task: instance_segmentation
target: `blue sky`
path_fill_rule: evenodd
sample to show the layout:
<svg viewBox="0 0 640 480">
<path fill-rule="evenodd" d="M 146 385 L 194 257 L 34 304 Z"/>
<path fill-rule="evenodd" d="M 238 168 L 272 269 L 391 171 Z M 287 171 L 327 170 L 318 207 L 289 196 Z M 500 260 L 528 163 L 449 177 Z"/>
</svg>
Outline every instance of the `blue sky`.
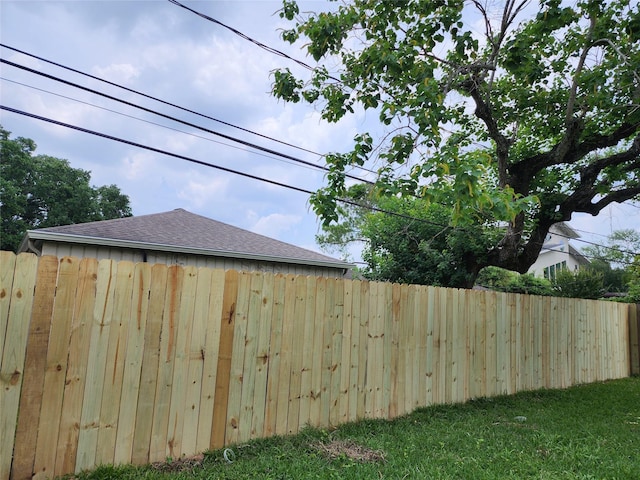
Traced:
<svg viewBox="0 0 640 480">
<path fill-rule="evenodd" d="M 299 73 L 297 64 L 271 54 L 227 30 L 166 1 L 1 1 L 0 6 L 0 38 L 2 43 L 218 119 L 316 152 L 347 151 L 355 135 L 372 127 L 374 118 L 358 112 L 335 125 L 326 123 L 312 106 L 281 103 L 269 95 L 272 70 L 283 66 Z M 35 139 L 39 153 L 67 159 L 73 167 L 91 170 L 94 185 L 115 184 L 130 197 L 135 216 L 180 208 L 314 250 L 318 223 L 305 194 L 189 163 L 180 160 L 2 111 L 0 122 L 11 134 Z M 323 172 L 260 153 L 219 138 L 6 65 L 0 65 L 0 97 L 4 105 L 154 147 L 313 191 L 323 185 Z M 297 46 L 292 47 L 279 40 L 278 30 L 289 26 L 277 14 L 280 1 L 183 1 L 183 3 L 294 57 L 312 63 Z M 75 82 L 215 130 L 313 163 L 322 163 L 317 155 L 287 147 L 134 95 L 2 48 L 2 58 Z M 595 217 L 577 214 L 570 223 L 586 240 L 603 241 L 601 236 L 619 228 L 640 228 L 640 207 L 615 205 Z M 327 2 L 302 2 L 302 10 L 320 10 Z"/>
</svg>

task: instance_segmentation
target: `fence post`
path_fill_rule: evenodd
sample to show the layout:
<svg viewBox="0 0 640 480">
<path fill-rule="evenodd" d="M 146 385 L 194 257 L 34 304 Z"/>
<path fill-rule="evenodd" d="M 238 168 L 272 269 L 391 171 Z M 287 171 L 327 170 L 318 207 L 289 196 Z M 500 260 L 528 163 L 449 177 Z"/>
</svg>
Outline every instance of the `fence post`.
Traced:
<svg viewBox="0 0 640 480">
<path fill-rule="evenodd" d="M 640 375 L 640 304 L 629 304 L 629 327 L 630 369 L 631 375 Z"/>
</svg>

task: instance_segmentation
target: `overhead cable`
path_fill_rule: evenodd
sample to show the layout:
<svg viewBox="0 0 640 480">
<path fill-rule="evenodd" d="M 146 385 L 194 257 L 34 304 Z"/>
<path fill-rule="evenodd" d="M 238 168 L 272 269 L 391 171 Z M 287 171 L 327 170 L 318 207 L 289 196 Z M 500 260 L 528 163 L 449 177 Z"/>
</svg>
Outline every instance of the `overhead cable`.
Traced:
<svg viewBox="0 0 640 480">
<path fill-rule="evenodd" d="M 268 179 L 244 172 L 214 164 L 164 150 L 117 137 L 110 135 L 52 119 L 3 105 L 0 105 L 0 109 L 42 121 L 82 132 L 135 147 L 180 159 L 185 161 L 216 169 L 248 178 L 268 183 L 308 194 L 313 194 L 314 192 L 303 188 Z"/>
<path fill-rule="evenodd" d="M 249 152 L 252 154 L 261 156 L 293 165 L 295 165 L 295 163 L 285 159 L 259 152 L 252 152 L 239 146 L 227 143 L 207 137 L 175 128 L 155 122 L 121 112 L 62 94 L 54 92 L 0 76 L 0 80 L 8 82 L 55 96 L 112 113 L 162 128 L 200 139 L 227 147 L 240 150 L 244 152 Z M 317 165 L 313 167 L 305 165 L 301 165 L 305 168 L 320 168 Z"/>
<path fill-rule="evenodd" d="M 175 158 L 200 165 L 216 169 L 255 180 L 264 182 L 310 195 L 317 193 L 301 187 L 287 184 L 255 175 L 192 158 L 187 156 L 174 153 L 164 150 L 117 137 L 60 121 L 4 105 L 0 105 L 0 109 L 17 114 L 78 131 L 99 137 Z M 381 213 L 409 220 L 416 221 L 444 228 L 453 229 L 464 229 L 461 227 L 455 227 L 426 220 L 368 205 L 364 205 L 352 200 L 340 198 L 339 202 Z"/>
<path fill-rule="evenodd" d="M 252 38 L 240 31 L 227 25 L 220 21 L 210 16 L 189 7 L 175 0 L 167 0 L 171 3 L 195 14 L 232 32 L 242 38 L 273 54 L 292 61 L 306 69 L 313 71 L 316 69 L 304 62 L 294 58 L 279 50 L 264 44 Z M 340 79 L 329 75 L 328 77 L 337 82 L 342 83 Z"/>
<path fill-rule="evenodd" d="M 1 43 L 0 46 L 21 54 L 78 74 L 110 85 L 135 94 L 172 107 L 233 128 L 288 146 L 321 157 L 325 155 L 275 138 L 236 125 L 219 119 L 161 99 L 107 80 L 44 58 Z"/>
<path fill-rule="evenodd" d="M 16 63 L 2 58 L 0 58 L 0 62 L 31 73 L 80 89 L 129 106 L 197 129 L 258 150 L 302 164 L 326 171 L 331 171 L 328 167 L 320 165 L 265 147 L 216 131 L 201 126 L 154 110 L 84 86 L 75 83 Z M 347 173 L 345 173 L 345 176 L 354 180 L 371 185 L 376 183 Z"/>
</svg>

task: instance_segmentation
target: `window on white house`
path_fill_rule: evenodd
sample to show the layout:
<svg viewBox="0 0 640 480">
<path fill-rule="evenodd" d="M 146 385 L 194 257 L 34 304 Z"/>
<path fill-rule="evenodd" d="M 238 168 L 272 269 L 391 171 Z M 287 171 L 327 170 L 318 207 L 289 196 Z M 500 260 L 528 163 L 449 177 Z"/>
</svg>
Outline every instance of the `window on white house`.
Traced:
<svg viewBox="0 0 640 480">
<path fill-rule="evenodd" d="M 562 270 L 567 268 L 567 264 L 565 260 L 561 262 L 544 268 L 543 272 L 544 278 L 552 281 L 555 280 L 557 273 Z"/>
</svg>

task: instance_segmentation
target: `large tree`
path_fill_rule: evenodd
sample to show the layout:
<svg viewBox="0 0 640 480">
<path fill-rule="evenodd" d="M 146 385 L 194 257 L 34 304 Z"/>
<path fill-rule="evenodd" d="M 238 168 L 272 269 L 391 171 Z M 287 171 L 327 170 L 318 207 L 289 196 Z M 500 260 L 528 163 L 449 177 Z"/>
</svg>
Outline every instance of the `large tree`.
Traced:
<svg viewBox="0 0 640 480">
<path fill-rule="evenodd" d="M 97 187 L 90 185 L 90 172 L 80 169 L 72 168 L 68 161 L 45 155 L 35 155 L 36 145 L 33 140 L 21 137 L 10 139 L 10 132 L 0 128 L 0 249 L 16 251 L 26 231 L 31 229 L 132 216 L 128 196 L 122 194 L 117 186 L 112 185 Z"/>
<path fill-rule="evenodd" d="M 476 259 L 475 273 L 489 264 L 524 273 L 536 259 L 550 226 L 579 212 L 596 215 L 609 204 L 640 198 L 640 6 L 629 0 L 563 2 L 559 0 L 507 0 L 498 3 L 478 0 L 402 1 L 354 0 L 336 5 L 321 13 L 301 14 L 295 1 L 285 0 L 281 15 L 296 23 L 282 34 L 286 42 L 305 42 L 306 51 L 318 62 L 307 79 L 298 78 L 286 68 L 274 72 L 273 95 L 290 102 L 305 101 L 319 106 L 325 119 L 334 123 L 357 109 L 375 110 L 386 130 L 374 139 L 370 133 L 357 134 L 352 152 L 327 155 L 329 183 L 311 199 L 315 210 L 326 224 L 338 219 L 337 206 L 347 189 L 345 170 L 378 161 L 377 188 L 382 194 L 412 196 L 453 207 L 457 225 L 478 223 L 487 218 L 506 226 L 500 239 L 487 252 Z"/>
</svg>

